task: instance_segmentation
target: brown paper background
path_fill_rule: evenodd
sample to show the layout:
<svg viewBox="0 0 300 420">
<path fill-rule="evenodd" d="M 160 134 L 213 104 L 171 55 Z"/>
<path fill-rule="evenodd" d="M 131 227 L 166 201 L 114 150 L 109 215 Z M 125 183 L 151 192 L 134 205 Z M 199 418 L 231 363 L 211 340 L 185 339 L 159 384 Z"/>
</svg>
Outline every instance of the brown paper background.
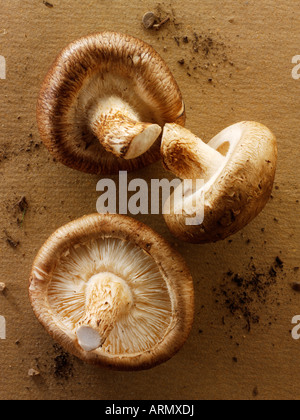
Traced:
<svg viewBox="0 0 300 420">
<path fill-rule="evenodd" d="M 300 12 L 294 0 L 203 0 L 167 1 L 159 3 L 162 16 L 170 15 L 172 20 L 159 31 L 146 31 L 140 23 L 144 13 L 157 8 L 158 2 L 139 0 L 126 1 L 116 0 L 49 0 L 53 8 L 46 7 L 41 0 L 0 0 L 0 53 L 7 59 L 7 80 L 0 80 L 0 198 L 0 280 L 7 284 L 7 292 L 0 295 L 0 314 L 7 319 L 7 340 L 0 341 L 0 399 L 265 399 L 299 399 L 300 380 L 299 365 L 300 343 L 291 338 L 292 318 L 299 313 L 300 296 L 291 289 L 291 283 L 298 280 L 299 252 L 299 130 L 300 82 L 292 79 L 292 57 L 299 53 Z M 63 377 L 54 375 L 62 353 L 36 320 L 30 306 L 27 293 L 28 279 L 33 259 L 39 248 L 54 230 L 69 221 L 96 210 L 96 184 L 99 177 L 78 173 L 54 161 L 40 142 L 35 119 L 36 100 L 42 80 L 57 53 L 71 41 L 81 36 L 101 30 L 112 30 L 128 33 L 149 42 L 164 58 L 177 79 L 187 106 L 187 127 L 207 141 L 226 126 L 241 120 L 257 120 L 271 128 L 279 140 L 279 162 L 273 198 L 256 220 L 228 241 L 205 245 L 188 245 L 172 238 L 161 216 L 137 216 L 176 246 L 186 260 L 194 277 L 196 292 L 196 318 L 190 338 L 181 351 L 170 361 L 149 371 L 133 373 L 112 372 L 88 366 L 73 357 L 68 358 Z M 248 332 L 241 314 L 232 315 L 217 293 L 229 269 L 247 277 L 251 260 L 262 273 L 266 274 L 278 255 L 284 263 L 283 269 L 277 269 L 276 284 L 267 288 L 267 297 L 263 304 L 254 299 L 255 311 L 261 320 Z M 158 163 L 130 176 L 147 179 L 166 177 L 162 164 Z M 207 52 L 194 53 L 192 42 L 194 32 L 214 41 Z M 14 204 L 24 195 L 30 205 L 21 228 L 16 221 L 23 216 Z M 39 369 L 40 376 L 34 379 L 28 376 L 29 368 Z M 7 237 L 20 242 L 15 249 L 8 244 Z M 182 36 L 189 36 L 189 44 L 182 43 Z M 183 57 L 186 61 L 183 66 L 178 63 Z M 175 42 L 174 37 L 180 38 L 180 46 Z"/>
</svg>

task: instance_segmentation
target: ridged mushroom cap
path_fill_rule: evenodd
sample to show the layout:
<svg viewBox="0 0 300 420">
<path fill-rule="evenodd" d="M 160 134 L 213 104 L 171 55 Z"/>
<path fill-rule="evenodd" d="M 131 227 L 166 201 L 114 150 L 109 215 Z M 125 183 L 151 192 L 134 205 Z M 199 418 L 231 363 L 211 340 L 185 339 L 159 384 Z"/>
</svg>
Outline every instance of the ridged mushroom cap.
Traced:
<svg viewBox="0 0 300 420">
<path fill-rule="evenodd" d="M 37 118 L 40 135 L 47 148 L 54 157 L 67 166 L 88 173 L 109 175 L 122 170 L 132 171 L 159 160 L 160 137 L 161 129 L 165 123 L 175 122 L 181 125 L 185 123 L 185 108 L 179 88 L 168 67 L 158 53 L 149 45 L 141 40 L 128 35 L 111 32 L 104 32 L 84 37 L 72 43 L 63 50 L 55 60 L 42 85 L 37 106 Z"/>
<path fill-rule="evenodd" d="M 269 201 L 273 186 L 275 176 L 277 160 L 277 144 L 276 139 L 272 132 L 265 126 L 256 122 L 247 121 L 232 125 L 221 132 L 206 145 L 188 130 L 174 124 L 166 125 L 163 137 L 161 150 L 165 167 L 183 179 L 204 180 L 203 186 L 197 190 L 193 190 L 184 196 L 184 200 L 179 201 L 175 198 L 176 192 L 171 195 L 167 204 L 172 211 L 164 215 L 167 224 L 172 233 L 181 240 L 193 243 L 200 243 L 213 242 L 224 239 L 242 229 L 258 215 Z M 188 218 L 198 218 L 201 222 L 189 225 Z"/>
<path fill-rule="evenodd" d="M 151 229 L 143 224 L 125 216 L 93 214 L 72 222 L 57 230 L 47 241 L 38 254 L 34 262 L 30 279 L 29 292 L 31 303 L 36 316 L 51 336 L 65 349 L 88 363 L 119 370 L 137 370 L 151 368 L 171 358 L 182 346 L 190 333 L 194 314 L 194 292 L 192 278 L 181 256 L 174 251 L 167 242 Z"/>
</svg>

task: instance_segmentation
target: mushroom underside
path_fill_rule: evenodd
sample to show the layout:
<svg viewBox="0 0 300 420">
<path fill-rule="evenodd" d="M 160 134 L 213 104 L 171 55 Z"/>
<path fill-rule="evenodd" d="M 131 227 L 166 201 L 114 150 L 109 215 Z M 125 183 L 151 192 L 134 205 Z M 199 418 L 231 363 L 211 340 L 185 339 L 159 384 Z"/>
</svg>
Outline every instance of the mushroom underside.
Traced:
<svg viewBox="0 0 300 420">
<path fill-rule="evenodd" d="M 172 300 L 168 286 L 153 259 L 139 248 L 129 242 L 118 239 L 107 238 L 96 240 L 70 248 L 59 260 L 52 274 L 47 295 L 49 310 L 53 313 L 53 317 L 60 328 L 75 341 L 79 341 L 80 348 L 85 351 L 95 351 L 95 353 L 109 357 L 131 356 L 153 349 L 166 335 L 173 316 Z M 87 311 L 91 309 L 97 313 L 96 324 L 91 323 L 87 325 Z M 95 292 L 97 287 L 98 292 L 92 306 L 88 302 L 89 297 Z M 118 287 L 119 292 L 118 300 L 113 301 L 114 287 Z M 105 326 L 101 325 L 101 319 L 105 319 Z M 118 307 L 117 311 L 112 304 Z"/>
<path fill-rule="evenodd" d="M 160 139 L 161 130 L 155 128 L 163 126 L 164 120 L 155 104 L 149 104 L 142 98 L 141 93 L 134 82 L 116 74 L 107 73 L 106 75 L 96 73 L 91 78 L 87 79 L 72 101 L 70 108 L 66 116 L 58 115 L 56 123 L 57 138 L 62 140 L 56 144 L 50 143 L 50 151 L 62 159 L 70 166 L 79 164 L 83 171 L 104 174 L 116 173 L 120 170 L 126 170 L 130 171 L 138 167 L 142 167 L 157 161 L 159 157 Z M 97 106 L 100 101 L 105 101 L 112 105 L 111 112 L 118 112 L 118 107 L 113 105 L 122 101 L 127 108 L 137 115 L 137 121 L 154 125 L 153 134 L 147 143 L 137 156 L 130 156 L 130 160 L 123 160 L 121 152 L 119 157 L 112 153 L 110 146 L 104 147 L 94 133 L 89 118 L 91 111 Z M 141 135 L 137 140 L 141 143 L 143 139 Z M 119 136 L 120 149 L 122 146 L 122 140 Z M 120 123 L 115 127 L 121 127 Z"/>
<path fill-rule="evenodd" d="M 86 37 L 72 43 L 59 55 L 45 79 L 38 102 L 37 117 L 41 137 L 51 153 L 64 164 L 87 173 L 112 174 L 122 170 L 131 171 L 155 162 L 159 159 L 160 136 L 163 125 L 168 122 L 185 123 L 185 109 L 179 89 L 167 66 L 158 54 L 147 44 L 133 37 L 111 32 L 106 32 Z"/>
</svg>

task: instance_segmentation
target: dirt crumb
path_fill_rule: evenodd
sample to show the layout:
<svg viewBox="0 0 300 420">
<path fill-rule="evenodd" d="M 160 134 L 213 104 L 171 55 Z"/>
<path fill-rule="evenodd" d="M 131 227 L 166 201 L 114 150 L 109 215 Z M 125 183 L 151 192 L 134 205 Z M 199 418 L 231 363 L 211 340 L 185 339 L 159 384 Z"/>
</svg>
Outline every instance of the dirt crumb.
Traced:
<svg viewBox="0 0 300 420">
<path fill-rule="evenodd" d="M 29 206 L 28 202 L 25 196 L 22 196 L 20 200 L 18 201 L 17 206 L 18 209 L 21 214 L 21 217 L 18 217 L 17 220 L 17 224 L 22 228 L 25 218 L 26 214 L 28 210 Z"/>
<path fill-rule="evenodd" d="M 300 282 L 295 282 L 291 284 L 292 289 L 297 292 L 300 292 Z"/>
<path fill-rule="evenodd" d="M 281 269 L 283 269 L 284 265 L 284 264 L 280 257 L 278 255 L 275 260 L 276 266 L 280 268 Z"/>
<path fill-rule="evenodd" d="M 25 196 L 22 196 L 18 202 L 17 205 L 20 211 L 22 212 L 27 211 L 28 207 L 29 207 L 28 204 L 27 200 Z"/>
<path fill-rule="evenodd" d="M 241 327 L 249 333 L 253 326 L 261 323 L 261 318 L 260 313 L 263 307 L 269 303 L 281 305 L 272 294 L 273 288 L 277 283 L 277 278 L 278 274 L 276 270 L 277 266 L 277 260 L 268 270 L 258 270 L 251 259 L 245 274 L 241 275 L 230 270 L 225 274 L 223 279 L 218 288 L 212 288 L 217 297 L 216 302 L 224 305 L 227 310 L 229 316 L 236 320 L 235 325 L 241 322 Z M 232 334 L 230 322 L 226 322 L 225 315 L 222 319 L 223 325 L 226 325 L 229 330 L 230 334 Z M 266 324 L 271 325 L 270 319 Z"/>
<path fill-rule="evenodd" d="M 252 394 L 254 398 L 257 398 L 259 394 L 258 387 L 256 386 L 253 390 Z"/>
<path fill-rule="evenodd" d="M 6 241 L 8 245 L 12 248 L 16 249 L 20 244 L 20 242 L 15 240 L 8 234 L 6 230 L 4 232 L 6 236 Z"/>
<path fill-rule="evenodd" d="M 35 369 L 30 369 L 28 372 L 28 376 L 31 377 L 35 377 L 40 376 L 40 372 Z"/>
<path fill-rule="evenodd" d="M 64 352 L 64 351 L 60 346 L 56 345 L 54 345 L 54 349 L 57 356 L 55 356 L 54 361 L 54 376 L 59 379 L 63 379 L 67 380 L 71 377 L 73 376 L 73 365 L 71 357 L 68 353 Z"/>
<path fill-rule="evenodd" d="M 224 37 L 219 34 L 209 30 L 200 32 L 190 29 L 185 29 L 185 25 L 180 25 L 172 29 L 172 38 L 177 45 L 178 51 L 186 57 L 185 62 L 185 66 L 188 76 L 195 78 L 197 80 L 205 78 L 214 86 L 213 80 L 216 80 L 220 69 L 227 79 L 232 77 L 233 67 L 235 66 L 230 56 L 231 51 Z M 181 64 L 179 60 L 177 61 Z"/>
<path fill-rule="evenodd" d="M 55 6 L 53 4 L 45 0 L 43 0 L 43 4 L 47 7 L 49 8 L 53 8 Z"/>
</svg>

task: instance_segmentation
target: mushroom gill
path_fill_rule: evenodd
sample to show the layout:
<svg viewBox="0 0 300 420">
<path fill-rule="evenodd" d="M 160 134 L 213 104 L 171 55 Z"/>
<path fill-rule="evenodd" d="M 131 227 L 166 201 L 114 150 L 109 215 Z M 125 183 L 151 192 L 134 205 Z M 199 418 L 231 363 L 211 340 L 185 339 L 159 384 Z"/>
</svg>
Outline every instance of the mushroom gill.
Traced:
<svg viewBox="0 0 300 420">
<path fill-rule="evenodd" d="M 142 250 L 130 242 L 118 239 L 107 238 L 94 240 L 87 243 L 72 247 L 59 260 L 52 275 L 52 279 L 48 289 L 48 299 L 49 305 L 57 321 L 79 338 L 79 343 L 84 350 L 92 351 L 98 348 L 97 352 L 103 352 L 107 354 L 132 354 L 146 351 L 150 349 L 163 339 L 172 318 L 172 304 L 168 288 L 154 260 Z M 98 314 L 93 318 L 94 313 Z"/>
</svg>

